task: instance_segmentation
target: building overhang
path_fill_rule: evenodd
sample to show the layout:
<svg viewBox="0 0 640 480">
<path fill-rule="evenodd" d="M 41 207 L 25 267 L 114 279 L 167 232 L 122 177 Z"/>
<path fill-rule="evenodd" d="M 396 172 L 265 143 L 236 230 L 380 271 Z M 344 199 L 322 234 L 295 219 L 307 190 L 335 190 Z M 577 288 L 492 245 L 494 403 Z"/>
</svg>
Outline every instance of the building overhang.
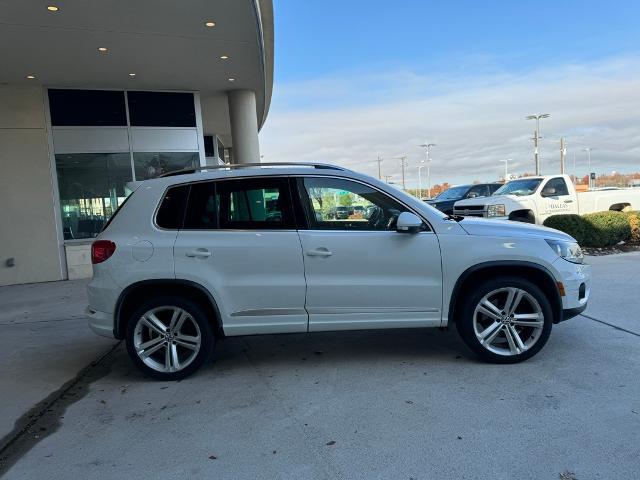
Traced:
<svg viewBox="0 0 640 480">
<path fill-rule="evenodd" d="M 97 0 L 53 0 L 49 3 L 9 0 L 2 3 L 0 11 L 0 83 L 56 87 L 199 91 L 203 95 L 219 95 L 229 90 L 244 89 L 255 91 L 260 126 L 265 122 L 270 103 L 273 83 L 274 33 L 272 0 L 191 0 L 187 2 L 173 2 L 165 0 L 138 0 L 130 2 Z M 47 5 L 56 7 L 58 11 L 50 11 Z M 213 22 L 215 26 L 206 26 L 207 22 Z"/>
</svg>

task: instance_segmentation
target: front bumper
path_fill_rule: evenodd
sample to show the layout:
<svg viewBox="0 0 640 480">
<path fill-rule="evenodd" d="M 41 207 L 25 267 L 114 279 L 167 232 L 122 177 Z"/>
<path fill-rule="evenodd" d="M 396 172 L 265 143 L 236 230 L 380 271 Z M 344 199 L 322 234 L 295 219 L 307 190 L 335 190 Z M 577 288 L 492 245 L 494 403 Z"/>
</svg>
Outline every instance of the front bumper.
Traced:
<svg viewBox="0 0 640 480">
<path fill-rule="evenodd" d="M 92 331 L 98 335 L 111 338 L 114 338 L 114 323 L 112 314 L 94 310 L 87 306 L 85 313 L 88 318 L 88 324 Z"/>
<path fill-rule="evenodd" d="M 591 281 L 591 266 L 584 264 L 575 264 L 567 261 L 559 257 L 553 264 L 559 274 L 562 283 L 564 287 L 565 294 L 562 298 L 562 317 L 560 321 L 566 320 L 574 317 L 586 309 L 590 295 Z"/>
</svg>

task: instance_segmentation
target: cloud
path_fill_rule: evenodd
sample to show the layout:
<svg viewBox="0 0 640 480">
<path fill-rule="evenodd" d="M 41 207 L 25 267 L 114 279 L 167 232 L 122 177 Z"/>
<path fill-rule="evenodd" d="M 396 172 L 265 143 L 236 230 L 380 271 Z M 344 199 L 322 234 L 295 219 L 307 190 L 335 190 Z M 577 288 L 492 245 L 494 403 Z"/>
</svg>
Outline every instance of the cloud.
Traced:
<svg viewBox="0 0 640 480">
<path fill-rule="evenodd" d="M 400 161 L 391 158 L 407 155 L 409 165 L 406 174 L 408 187 L 417 185 L 417 167 L 425 152 L 417 146 L 427 141 L 438 144 L 432 151 L 432 182 L 460 183 L 475 180 L 494 180 L 505 171 L 501 159 L 512 158 L 511 171 L 518 173 L 534 171 L 532 137 L 534 122 L 524 120 L 525 115 L 536 113 L 551 113 L 551 118 L 542 121 L 542 173 L 559 172 L 559 138 L 565 136 L 568 146 L 567 169 L 572 173 L 575 152 L 577 174 L 587 174 L 585 146 L 592 147 L 592 170 L 599 172 L 640 170 L 640 57 L 627 57 L 580 65 L 564 65 L 516 73 L 458 68 L 452 73 L 420 74 L 414 72 L 341 74 L 293 84 L 275 84 L 272 109 L 261 133 L 261 149 L 265 161 L 313 161 L 339 164 L 377 176 L 377 154 L 383 156 L 383 175 L 393 175 L 393 181 L 400 182 Z"/>
</svg>

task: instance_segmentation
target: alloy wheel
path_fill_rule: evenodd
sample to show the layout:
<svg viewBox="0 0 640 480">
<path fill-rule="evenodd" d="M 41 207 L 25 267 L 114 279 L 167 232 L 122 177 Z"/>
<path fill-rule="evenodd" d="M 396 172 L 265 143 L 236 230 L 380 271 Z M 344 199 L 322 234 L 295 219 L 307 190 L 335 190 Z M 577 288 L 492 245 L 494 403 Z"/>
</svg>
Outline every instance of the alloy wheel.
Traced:
<svg viewBox="0 0 640 480">
<path fill-rule="evenodd" d="M 473 328 L 478 341 L 485 349 L 496 354 L 506 356 L 513 356 L 521 354 L 530 349 L 541 337 L 545 320 L 543 311 L 537 300 L 525 290 L 514 287 L 507 287 L 494 290 L 485 295 L 476 305 L 473 316 Z"/>
<path fill-rule="evenodd" d="M 174 306 L 161 306 L 149 310 L 140 317 L 135 325 L 133 343 L 136 353 L 145 365 L 158 372 L 167 373 L 178 372 L 187 367 L 197 356 L 202 344 L 202 337 L 200 329 L 193 317 L 184 309 Z"/>
</svg>

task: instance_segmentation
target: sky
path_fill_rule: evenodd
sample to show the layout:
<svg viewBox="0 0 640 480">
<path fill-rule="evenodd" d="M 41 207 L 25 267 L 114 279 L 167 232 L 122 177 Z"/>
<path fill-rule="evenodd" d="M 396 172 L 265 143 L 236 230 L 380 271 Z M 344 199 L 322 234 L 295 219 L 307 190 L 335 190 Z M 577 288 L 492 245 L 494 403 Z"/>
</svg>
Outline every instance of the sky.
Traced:
<svg viewBox="0 0 640 480">
<path fill-rule="evenodd" d="M 541 123 L 541 173 L 559 173 L 559 141 L 563 136 L 567 143 L 567 172 L 582 175 L 588 173 L 586 146 L 592 148 L 592 171 L 600 173 L 640 171 L 640 1 L 542 0 L 532 2 L 517 0 L 420 0 L 274 0 L 275 32 L 275 79 L 270 113 L 260 135 L 263 161 L 299 161 L 336 163 L 377 177 L 377 156 L 382 156 L 382 175 L 390 175 L 392 182 L 401 183 L 400 157 L 407 156 L 406 182 L 409 189 L 418 185 L 418 166 L 426 155 L 420 144 L 432 142 L 431 183 L 492 181 L 504 174 L 504 159 L 509 159 L 509 173 L 534 172 L 532 136 L 535 124 L 523 117 L 541 112 L 552 115 Z M 428 182 L 423 168 L 423 188 Z"/>
</svg>

